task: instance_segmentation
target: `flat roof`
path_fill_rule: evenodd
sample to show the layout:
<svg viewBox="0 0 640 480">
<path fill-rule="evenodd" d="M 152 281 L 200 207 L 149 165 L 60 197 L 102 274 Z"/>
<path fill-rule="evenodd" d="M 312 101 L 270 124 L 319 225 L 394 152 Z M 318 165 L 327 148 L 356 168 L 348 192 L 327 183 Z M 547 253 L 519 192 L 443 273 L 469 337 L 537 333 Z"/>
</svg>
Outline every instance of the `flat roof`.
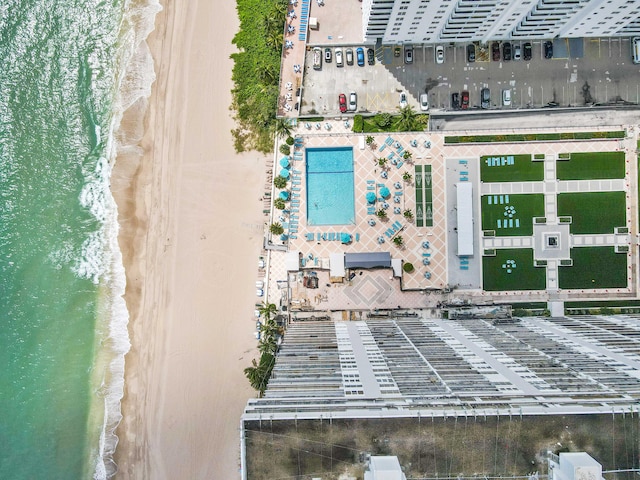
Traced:
<svg viewBox="0 0 640 480">
<path fill-rule="evenodd" d="M 467 182 L 456 183 L 457 227 L 458 242 L 457 245 L 457 255 L 462 256 L 473 255 L 474 246 L 473 241 L 473 187 L 471 183 Z"/>
</svg>

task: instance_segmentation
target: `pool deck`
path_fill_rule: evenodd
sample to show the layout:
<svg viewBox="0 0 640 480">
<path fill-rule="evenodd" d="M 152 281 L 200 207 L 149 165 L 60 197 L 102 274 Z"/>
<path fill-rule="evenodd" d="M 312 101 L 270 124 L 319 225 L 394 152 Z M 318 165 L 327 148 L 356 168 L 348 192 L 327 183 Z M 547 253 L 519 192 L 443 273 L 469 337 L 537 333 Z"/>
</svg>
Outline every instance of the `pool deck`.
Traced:
<svg viewBox="0 0 640 480">
<path fill-rule="evenodd" d="M 291 169 L 295 185 L 290 181 L 287 186 L 297 204 L 294 208 L 287 202 L 297 229 L 293 237 L 283 242 L 268 233 L 268 301 L 288 306 L 291 312 L 324 312 L 331 317 L 340 316 L 357 319 L 358 312 L 380 309 L 435 308 L 444 302 L 466 302 L 479 305 L 497 302 L 536 302 L 607 298 L 637 298 L 638 273 L 634 259 L 638 251 L 637 204 L 637 132 L 627 126 L 628 136 L 621 140 L 568 141 L 445 145 L 443 133 L 418 132 L 373 134 L 373 146 L 365 145 L 366 134 L 354 134 L 349 124 L 340 119 L 325 119 L 318 128 L 300 121 L 291 133 L 302 140 L 302 145 L 294 151 Z M 564 290 L 557 288 L 557 265 L 547 269 L 547 289 L 540 291 L 518 291 L 488 292 L 482 289 L 482 264 L 483 248 L 527 247 L 519 237 L 484 237 L 480 225 L 480 195 L 525 192 L 541 189 L 552 200 L 559 191 L 573 191 L 573 187 L 590 190 L 621 190 L 626 192 L 628 236 L 614 238 L 617 244 L 629 246 L 627 288 L 616 289 Z M 305 148 L 353 147 L 354 161 L 355 224 L 343 226 L 310 226 L 306 221 Z M 567 182 L 555 180 L 553 171 L 558 154 L 563 152 L 612 151 L 626 151 L 626 179 L 605 184 L 599 181 Z M 545 180 L 540 182 L 481 183 L 479 156 L 514 154 L 518 153 L 545 154 Z M 329 258 L 331 254 L 354 252 L 390 252 L 392 258 L 412 263 L 416 271 L 395 278 L 391 269 L 355 270 L 355 277 L 336 282 L 329 278 Z M 474 255 L 462 260 L 457 254 L 455 185 L 463 180 L 473 185 Z M 414 177 L 416 165 L 431 165 L 432 181 L 433 226 L 417 226 L 415 219 L 407 221 L 402 214 L 407 208 L 416 213 L 416 184 L 402 180 L 403 173 L 408 172 Z M 390 190 L 388 220 L 382 221 L 369 211 L 366 194 L 373 191 L 378 199 L 383 184 Z M 413 157 L 399 168 L 390 164 L 381 169 L 377 159 L 397 149 L 396 144 L 410 152 Z M 285 260 L 287 252 L 299 252 L 300 264 L 298 271 L 287 271 Z M 290 223 L 292 217 L 272 208 L 270 220 Z M 307 288 L 303 281 L 312 271 L 318 276 L 318 288 Z M 341 244 L 339 233 L 348 233 L 354 240 L 349 244 Z M 546 215 L 553 219 L 554 203 L 545 202 Z M 401 234 L 404 246 L 398 248 L 391 239 Z M 389 229 L 397 221 L 401 226 L 400 231 L 390 234 Z M 447 132 L 447 135 L 468 135 L 474 132 Z M 395 192 L 402 192 L 397 203 L 393 201 Z M 385 143 L 390 135 L 393 140 L 391 146 Z M 429 242 L 429 249 L 423 247 L 423 242 Z M 375 211 L 381 208 L 376 200 Z M 394 213 L 394 207 L 399 207 L 399 213 Z M 337 239 L 329 240 L 332 233 Z M 381 177 L 384 170 L 388 178 Z"/>
</svg>

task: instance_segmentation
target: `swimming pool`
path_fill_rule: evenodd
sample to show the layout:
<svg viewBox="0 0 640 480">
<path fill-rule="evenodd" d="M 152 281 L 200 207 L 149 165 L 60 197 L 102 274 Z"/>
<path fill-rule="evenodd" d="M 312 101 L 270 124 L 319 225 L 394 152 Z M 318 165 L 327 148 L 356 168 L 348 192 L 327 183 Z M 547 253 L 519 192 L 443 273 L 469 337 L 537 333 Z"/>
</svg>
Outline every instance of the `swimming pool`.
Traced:
<svg viewBox="0 0 640 480">
<path fill-rule="evenodd" d="M 307 208 L 307 225 L 346 225 L 355 224 L 353 147 L 336 147 L 334 148 L 306 148 L 306 186 Z"/>
</svg>

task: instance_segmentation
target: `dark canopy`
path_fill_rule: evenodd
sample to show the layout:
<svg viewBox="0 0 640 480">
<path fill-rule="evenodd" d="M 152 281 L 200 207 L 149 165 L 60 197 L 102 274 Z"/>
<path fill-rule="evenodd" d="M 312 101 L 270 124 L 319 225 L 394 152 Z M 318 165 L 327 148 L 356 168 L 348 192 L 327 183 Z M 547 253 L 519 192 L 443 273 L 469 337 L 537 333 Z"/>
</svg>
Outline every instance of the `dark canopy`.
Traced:
<svg viewBox="0 0 640 480">
<path fill-rule="evenodd" d="M 373 252 L 369 253 L 345 253 L 345 268 L 371 268 L 382 267 L 391 268 L 391 256 L 390 252 Z"/>
</svg>

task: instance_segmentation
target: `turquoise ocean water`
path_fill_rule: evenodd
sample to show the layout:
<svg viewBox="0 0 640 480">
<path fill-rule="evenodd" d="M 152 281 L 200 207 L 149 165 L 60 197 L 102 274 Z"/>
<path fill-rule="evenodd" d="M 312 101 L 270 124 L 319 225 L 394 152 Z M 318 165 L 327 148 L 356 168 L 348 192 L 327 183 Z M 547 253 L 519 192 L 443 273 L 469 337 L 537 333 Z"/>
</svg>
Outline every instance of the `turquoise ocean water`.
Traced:
<svg viewBox="0 0 640 480">
<path fill-rule="evenodd" d="M 68 479 L 107 478 L 115 469 L 110 457 L 117 443 L 113 431 L 120 418 L 119 402 L 122 395 L 124 355 L 129 348 L 126 308 L 122 299 L 124 276 L 117 241 L 117 210 L 109 189 L 109 176 L 118 146 L 114 140 L 122 110 L 147 91 L 153 76 L 138 68 L 149 63 L 140 60 L 138 47 L 149 31 L 158 7 L 126 0 L 3 0 L 0 4 L 0 479 Z"/>
</svg>

